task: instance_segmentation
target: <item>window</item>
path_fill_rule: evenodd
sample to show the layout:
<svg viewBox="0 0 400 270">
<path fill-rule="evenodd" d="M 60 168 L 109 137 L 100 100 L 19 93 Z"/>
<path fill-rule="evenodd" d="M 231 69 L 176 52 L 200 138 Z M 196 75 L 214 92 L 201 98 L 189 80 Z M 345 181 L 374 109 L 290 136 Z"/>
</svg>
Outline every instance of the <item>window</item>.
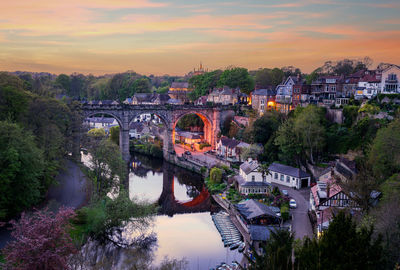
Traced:
<svg viewBox="0 0 400 270">
<path fill-rule="evenodd" d="M 252 181 L 255 181 L 255 177 L 256 176 L 252 175 Z"/>
<path fill-rule="evenodd" d="M 290 176 L 286 176 L 286 182 L 288 182 L 289 184 L 290 180 Z"/>
<path fill-rule="evenodd" d="M 284 175 L 282 173 L 280 176 L 280 180 L 283 181 L 284 181 Z"/>
<path fill-rule="evenodd" d="M 395 74 L 389 74 L 388 76 L 388 80 L 393 81 L 397 80 L 397 75 Z"/>
<path fill-rule="evenodd" d="M 278 179 L 278 173 L 275 173 L 275 174 L 274 178 L 277 179 Z"/>
<path fill-rule="evenodd" d="M 265 103 L 264 100 L 261 100 L 261 104 L 264 104 Z"/>
<path fill-rule="evenodd" d="M 263 176 L 263 182 L 266 182 L 266 176 Z"/>
</svg>

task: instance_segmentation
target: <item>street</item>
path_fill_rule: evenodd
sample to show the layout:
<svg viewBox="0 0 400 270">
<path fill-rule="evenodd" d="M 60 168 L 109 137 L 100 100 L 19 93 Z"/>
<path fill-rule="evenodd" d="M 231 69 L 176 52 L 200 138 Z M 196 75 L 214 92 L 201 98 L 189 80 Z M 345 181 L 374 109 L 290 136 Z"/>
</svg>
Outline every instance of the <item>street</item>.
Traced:
<svg viewBox="0 0 400 270">
<path fill-rule="evenodd" d="M 297 205 L 297 209 L 290 209 L 290 213 L 292 214 L 292 230 L 295 234 L 295 239 L 302 239 L 304 236 L 313 237 L 312 226 L 311 228 L 311 223 L 308 216 L 309 202 L 310 188 L 305 188 L 297 190 L 281 185 L 274 184 L 274 186 L 278 186 L 280 190 L 284 189 L 288 191 L 289 197 L 295 199 Z"/>
</svg>

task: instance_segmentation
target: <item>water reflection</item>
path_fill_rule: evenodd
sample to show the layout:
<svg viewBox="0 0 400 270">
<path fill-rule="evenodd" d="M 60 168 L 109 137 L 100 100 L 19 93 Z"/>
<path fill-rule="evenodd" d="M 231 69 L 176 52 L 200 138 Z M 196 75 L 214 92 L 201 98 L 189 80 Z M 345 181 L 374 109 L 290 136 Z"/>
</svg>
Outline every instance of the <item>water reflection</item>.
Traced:
<svg viewBox="0 0 400 270">
<path fill-rule="evenodd" d="M 157 249 L 155 253 L 154 263 L 159 264 L 165 256 L 178 259 L 185 258 L 189 261 L 189 269 L 210 269 L 222 262 L 240 261 L 242 257 L 240 253 L 224 248 L 221 238 L 212 221 L 210 213 L 220 209 L 211 202 L 211 197 L 204 185 L 203 178 L 199 175 L 162 161 L 145 157 L 138 155 L 133 158 L 130 169 L 129 186 L 130 197 L 139 196 L 159 204 L 159 215 L 155 219 L 153 230 L 157 235 Z"/>
</svg>

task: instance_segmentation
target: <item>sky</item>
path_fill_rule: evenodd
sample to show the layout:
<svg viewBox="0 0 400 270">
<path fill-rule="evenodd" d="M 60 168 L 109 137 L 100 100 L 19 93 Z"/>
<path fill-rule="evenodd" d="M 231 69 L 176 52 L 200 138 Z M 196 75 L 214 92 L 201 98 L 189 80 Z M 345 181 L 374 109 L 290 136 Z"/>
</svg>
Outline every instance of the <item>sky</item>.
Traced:
<svg viewBox="0 0 400 270">
<path fill-rule="evenodd" d="M 384 61 L 400 65 L 400 0 L 298 0 L 294 1 L 278 0 L 162 0 L 0 0 L 0 70 L 44 71 L 58 74 L 75 72 L 98 75 L 133 70 L 142 74 L 169 75 L 184 75 L 202 62 L 204 66 L 212 70 L 235 66 L 245 67 L 251 70 L 263 67 L 281 67 L 291 65 L 298 67 L 304 72 L 310 72 L 327 61 L 348 58 L 359 59 L 369 55 L 374 61 L 374 65 Z"/>
</svg>

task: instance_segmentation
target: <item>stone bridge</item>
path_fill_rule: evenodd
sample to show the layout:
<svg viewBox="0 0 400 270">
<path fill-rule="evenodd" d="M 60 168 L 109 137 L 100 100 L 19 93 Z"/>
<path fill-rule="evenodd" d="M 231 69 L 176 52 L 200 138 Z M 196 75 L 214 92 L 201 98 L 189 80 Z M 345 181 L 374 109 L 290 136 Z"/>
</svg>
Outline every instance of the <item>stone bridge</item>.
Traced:
<svg viewBox="0 0 400 270">
<path fill-rule="evenodd" d="M 196 114 L 204 121 L 204 139 L 211 144 L 214 149 L 216 145 L 218 133 L 227 116 L 233 115 L 233 107 L 229 105 L 214 105 L 210 106 L 198 105 L 140 105 L 118 104 L 95 104 L 83 103 L 82 108 L 84 118 L 90 117 L 96 115 L 107 115 L 116 119 L 120 127 L 120 147 L 123 159 L 126 161 L 130 161 L 129 144 L 129 127 L 136 117 L 143 114 L 153 114 L 158 116 L 166 127 L 163 136 L 163 155 L 165 160 L 173 162 L 175 158 L 174 144 L 175 138 L 175 126 L 180 118 L 187 114 Z"/>
</svg>

